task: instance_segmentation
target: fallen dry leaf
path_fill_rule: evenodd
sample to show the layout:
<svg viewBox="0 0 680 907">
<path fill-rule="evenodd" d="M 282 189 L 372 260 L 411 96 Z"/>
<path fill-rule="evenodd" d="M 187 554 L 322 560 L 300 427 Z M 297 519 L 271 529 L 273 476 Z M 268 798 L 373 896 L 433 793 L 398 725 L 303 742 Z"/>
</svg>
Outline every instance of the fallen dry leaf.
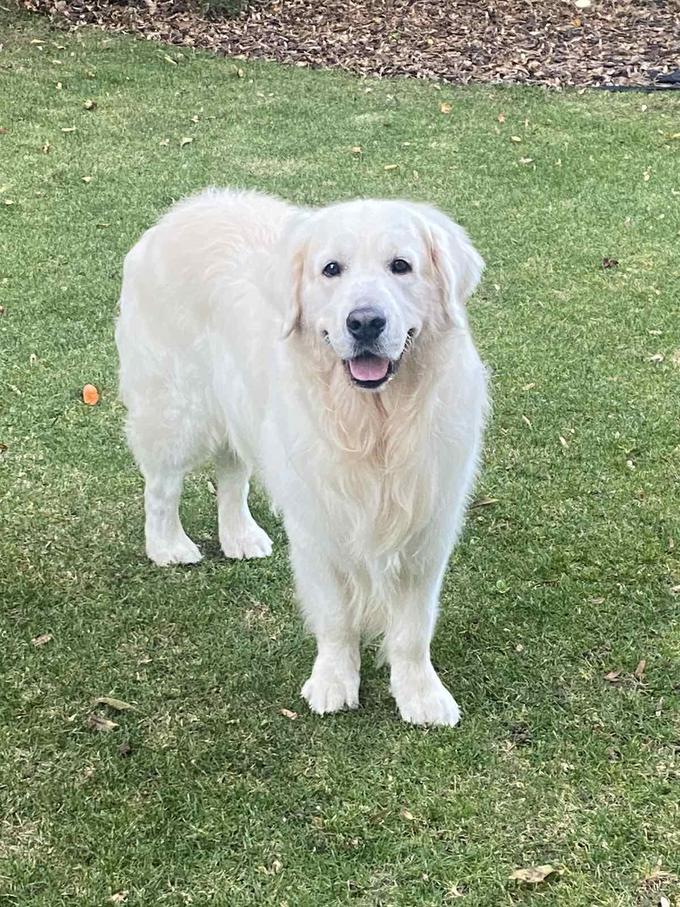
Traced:
<svg viewBox="0 0 680 907">
<path fill-rule="evenodd" d="M 533 162 L 533 160 L 534 159 L 530 158 L 523 157 L 519 159 L 519 163 L 523 165 L 527 165 Z"/>
<path fill-rule="evenodd" d="M 122 711 L 134 709 L 132 705 L 122 700 L 111 697 L 99 697 L 94 701 L 94 705 L 99 705 L 101 704 L 106 705 L 118 711 Z"/>
<path fill-rule="evenodd" d="M 32 638 L 32 642 L 34 646 L 39 647 L 44 645 L 51 641 L 53 638 L 52 634 L 48 633 L 45 633 Z"/>
<path fill-rule="evenodd" d="M 99 732 L 111 732 L 120 726 L 115 722 L 94 713 L 92 713 L 88 716 L 87 723 L 89 728 L 94 731 Z"/>
<path fill-rule="evenodd" d="M 641 659 L 636 668 L 634 672 L 634 676 L 639 680 L 643 679 L 646 667 L 646 659 Z"/>
<path fill-rule="evenodd" d="M 550 864 L 546 864 L 538 866 L 522 868 L 514 870 L 509 877 L 510 880 L 514 880 L 529 884 L 539 884 L 551 878 L 560 876 L 563 871 L 559 868 L 555 867 Z"/>
<path fill-rule="evenodd" d="M 114 893 L 107 899 L 109 903 L 118 904 L 124 903 L 127 899 L 128 895 L 128 890 L 125 890 Z"/>
<path fill-rule="evenodd" d="M 123 757 L 129 757 L 132 753 L 132 747 L 129 741 L 123 741 L 118 748 L 118 753 Z"/>
<path fill-rule="evenodd" d="M 190 144 L 194 141 L 193 137 L 183 137 L 180 141 L 180 148 Z"/>
<path fill-rule="evenodd" d="M 408 821 L 415 821 L 415 817 L 409 810 L 404 808 L 401 812 L 401 817 Z"/>
<path fill-rule="evenodd" d="M 76 131 L 76 126 L 71 126 L 73 127 L 62 127 L 61 131 L 64 133 L 71 133 Z"/>
<path fill-rule="evenodd" d="M 96 101 L 88 97 L 83 104 L 84 109 L 88 110 L 92 110 L 96 109 L 97 105 Z"/>
<path fill-rule="evenodd" d="M 390 171 L 398 169 L 399 165 L 397 164 L 388 164 L 383 166 L 385 171 Z"/>
<path fill-rule="evenodd" d="M 506 115 L 502 112 L 500 112 L 497 117 L 498 123 L 503 124 L 506 120 Z"/>
<path fill-rule="evenodd" d="M 43 144 L 42 148 L 42 152 L 43 154 L 47 154 L 50 152 L 52 145 L 48 141 Z"/>
<path fill-rule="evenodd" d="M 605 680 L 611 683 L 618 683 L 620 679 L 621 671 L 619 670 L 613 670 L 604 675 Z"/>
<path fill-rule="evenodd" d="M 473 508 L 485 507 L 490 506 L 497 503 L 499 499 L 491 497 L 480 499 L 473 502 L 470 506 L 471 510 Z"/>
<path fill-rule="evenodd" d="M 295 720 L 299 717 L 297 712 L 290 710 L 286 708 L 281 708 L 280 711 L 281 715 L 291 720 Z"/>
<path fill-rule="evenodd" d="M 99 393 L 96 387 L 91 384 L 86 384 L 82 390 L 82 397 L 83 401 L 86 405 L 93 406 L 97 404 L 99 400 Z"/>
<path fill-rule="evenodd" d="M 92 180 L 92 176 L 83 176 L 82 179 L 83 182 L 87 184 L 91 182 Z"/>
<path fill-rule="evenodd" d="M 656 363 L 660 363 L 664 361 L 664 357 L 662 353 L 656 353 L 648 357 L 648 361 Z"/>
<path fill-rule="evenodd" d="M 519 143 L 522 141 L 521 137 L 517 136 L 511 136 L 511 141 L 515 143 Z"/>
<path fill-rule="evenodd" d="M 443 114 L 450 114 L 452 110 L 452 106 L 449 102 L 444 102 L 440 104 L 440 112 Z"/>
<path fill-rule="evenodd" d="M 350 150 L 352 154 L 362 154 L 363 150 L 361 146 L 352 146 Z"/>
</svg>

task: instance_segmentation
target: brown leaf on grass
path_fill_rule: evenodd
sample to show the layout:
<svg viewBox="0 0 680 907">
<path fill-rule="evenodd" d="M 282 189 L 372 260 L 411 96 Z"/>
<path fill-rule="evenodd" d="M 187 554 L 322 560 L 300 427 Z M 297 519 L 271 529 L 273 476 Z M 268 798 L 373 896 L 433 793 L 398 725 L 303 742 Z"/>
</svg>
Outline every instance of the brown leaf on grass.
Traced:
<svg viewBox="0 0 680 907">
<path fill-rule="evenodd" d="M 290 710 L 286 708 L 280 708 L 280 714 L 290 720 L 296 720 L 299 716 L 297 712 Z"/>
<path fill-rule="evenodd" d="M 610 269 L 615 268 L 619 265 L 619 261 L 617 259 L 608 257 L 604 257 L 602 260 L 602 265 L 603 269 Z"/>
<path fill-rule="evenodd" d="M 443 114 L 450 114 L 452 110 L 452 106 L 449 102 L 444 102 L 440 104 L 440 112 Z"/>
<path fill-rule="evenodd" d="M 86 384 L 82 390 L 82 399 L 85 404 L 91 406 L 96 405 L 99 400 L 99 393 L 96 387 L 91 384 Z"/>
<path fill-rule="evenodd" d="M 180 141 L 180 148 L 182 148 L 190 144 L 194 141 L 193 137 L 188 137 L 184 136 Z"/>
<path fill-rule="evenodd" d="M 415 817 L 407 808 L 402 809 L 400 814 L 402 818 L 406 820 L 411 822 L 415 821 Z"/>
<path fill-rule="evenodd" d="M 106 705 L 118 711 L 133 710 L 134 706 L 122 700 L 111 697 L 102 696 L 104 697 L 99 697 L 94 701 L 94 705 Z"/>
<path fill-rule="evenodd" d="M 502 112 L 501 111 L 498 115 L 497 119 L 500 124 L 503 124 L 506 120 L 506 115 Z"/>
<path fill-rule="evenodd" d="M 87 175 L 89 176 L 84 176 L 82 177 L 82 181 L 87 184 L 89 184 L 92 180 L 92 176 Z"/>
<path fill-rule="evenodd" d="M 646 667 L 646 659 L 641 659 L 638 664 L 634 672 L 635 679 L 642 680 L 644 676 Z"/>
<path fill-rule="evenodd" d="M 361 146 L 352 146 L 350 150 L 352 154 L 359 155 L 363 153 L 363 150 Z"/>
<path fill-rule="evenodd" d="M 397 164 L 386 164 L 388 165 L 384 165 L 384 170 L 387 171 L 392 171 L 398 169 L 399 165 Z"/>
<path fill-rule="evenodd" d="M 53 639 L 53 635 L 49 633 L 45 633 L 32 638 L 32 644 L 37 647 L 41 647 L 49 642 Z"/>
<path fill-rule="evenodd" d="M 613 670 L 608 672 L 608 673 L 604 675 L 604 679 L 610 683 L 614 684 L 620 681 L 621 670 Z"/>
<path fill-rule="evenodd" d="M 470 509 L 485 507 L 494 505 L 494 504 L 498 503 L 499 499 L 491 497 L 476 500 L 470 505 Z"/>
<path fill-rule="evenodd" d="M 8 449 L 8 447 L 4 442 L 0 442 L 0 456 L 4 454 Z"/>
<path fill-rule="evenodd" d="M 514 135 L 515 136 L 511 136 L 511 141 L 514 143 L 521 143 L 522 140 L 521 137 Z"/>
<path fill-rule="evenodd" d="M 115 904 L 119 904 L 123 903 L 127 900 L 128 894 L 128 890 L 123 890 L 113 894 L 107 899 L 109 903 Z"/>
<path fill-rule="evenodd" d="M 513 871 L 509 877 L 509 879 L 533 885 L 539 884 L 547 880 L 561 876 L 563 871 L 562 869 L 555 867 L 550 864 L 545 864 L 539 866 L 520 868 Z"/>
<path fill-rule="evenodd" d="M 648 357 L 648 361 L 657 364 L 663 362 L 664 358 L 663 354 L 659 352 L 651 355 Z"/>
<path fill-rule="evenodd" d="M 71 126 L 73 127 L 62 127 L 61 131 L 64 133 L 72 133 L 76 131 L 76 126 Z"/>
<path fill-rule="evenodd" d="M 97 106 L 97 102 L 90 98 L 87 98 L 83 104 L 83 108 L 87 110 L 94 110 Z"/>
<path fill-rule="evenodd" d="M 91 713 L 88 717 L 87 724 L 90 729 L 97 732 L 111 732 L 120 726 L 117 723 L 95 713 Z"/>
</svg>

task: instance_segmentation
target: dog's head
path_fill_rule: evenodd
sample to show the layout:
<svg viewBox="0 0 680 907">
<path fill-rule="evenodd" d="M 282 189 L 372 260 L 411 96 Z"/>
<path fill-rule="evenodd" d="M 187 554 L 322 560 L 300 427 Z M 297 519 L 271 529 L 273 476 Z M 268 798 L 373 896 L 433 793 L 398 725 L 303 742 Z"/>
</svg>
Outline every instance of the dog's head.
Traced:
<svg viewBox="0 0 680 907">
<path fill-rule="evenodd" d="M 293 220 L 284 241 L 284 255 L 290 271 L 289 306 L 284 332 L 286 337 L 298 332 L 306 341 L 325 348 L 325 354 L 343 363 L 349 381 L 357 387 L 372 391 L 380 391 L 397 372 L 403 356 L 415 353 L 426 338 L 467 326 L 464 304 L 478 282 L 484 265 L 463 229 L 433 207 L 400 201 L 360 200 L 302 213 Z"/>
</svg>

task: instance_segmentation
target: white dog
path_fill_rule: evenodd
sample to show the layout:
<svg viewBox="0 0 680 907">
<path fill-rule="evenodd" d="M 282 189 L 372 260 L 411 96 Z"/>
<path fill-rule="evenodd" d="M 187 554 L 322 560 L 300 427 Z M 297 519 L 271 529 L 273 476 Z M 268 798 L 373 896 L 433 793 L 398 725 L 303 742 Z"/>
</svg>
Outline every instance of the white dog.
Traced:
<svg viewBox="0 0 680 907">
<path fill-rule="evenodd" d="M 264 557 L 271 552 L 271 540 L 252 518 L 247 503 L 249 478 L 256 469 L 285 523 L 301 606 L 317 642 L 318 655 L 302 693 L 315 713 L 358 707 L 361 635 L 381 636 L 391 672 L 391 690 L 404 720 L 419 724 L 456 725 L 460 710 L 431 665 L 430 647 L 446 563 L 460 529 L 476 469 L 487 407 L 487 377 L 469 332 L 464 304 L 478 282 L 484 264 L 462 229 L 432 207 L 399 201 L 358 200 L 315 210 L 298 209 L 256 192 L 210 190 L 178 204 L 144 235 L 126 258 L 116 337 L 120 358 L 121 397 L 128 410 L 127 437 L 145 480 L 146 551 L 158 565 L 197 562 L 202 556 L 181 525 L 177 507 L 186 473 L 209 459 L 216 465 L 220 545 L 228 558 Z"/>
</svg>

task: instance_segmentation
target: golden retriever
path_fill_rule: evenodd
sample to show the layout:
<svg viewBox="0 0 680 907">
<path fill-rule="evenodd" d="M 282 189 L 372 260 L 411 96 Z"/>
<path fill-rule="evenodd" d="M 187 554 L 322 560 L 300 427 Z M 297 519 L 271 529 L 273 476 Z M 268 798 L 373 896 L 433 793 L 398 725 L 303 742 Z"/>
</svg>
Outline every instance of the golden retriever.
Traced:
<svg viewBox="0 0 680 907">
<path fill-rule="evenodd" d="M 359 705 L 361 636 L 382 637 L 382 652 L 390 667 L 392 692 L 403 720 L 419 724 L 455 725 L 460 709 L 430 663 L 430 650 L 443 574 L 459 531 L 477 466 L 487 407 L 487 377 L 469 331 L 464 304 L 478 283 L 484 263 L 462 229 L 433 207 L 402 201 L 356 200 L 314 210 L 297 208 L 262 193 L 229 190 L 209 190 L 178 204 L 145 233 L 126 258 L 116 337 L 120 358 L 120 396 L 128 410 L 127 439 L 145 480 L 145 534 L 147 555 L 158 565 L 198 562 L 202 555 L 181 526 L 178 507 L 185 474 L 208 460 L 216 469 L 220 543 L 228 558 L 265 557 L 272 542 L 251 516 L 247 502 L 250 475 L 256 472 L 284 520 L 302 610 L 317 642 L 317 658 L 301 693 L 315 712 L 323 714 Z"/>
</svg>

